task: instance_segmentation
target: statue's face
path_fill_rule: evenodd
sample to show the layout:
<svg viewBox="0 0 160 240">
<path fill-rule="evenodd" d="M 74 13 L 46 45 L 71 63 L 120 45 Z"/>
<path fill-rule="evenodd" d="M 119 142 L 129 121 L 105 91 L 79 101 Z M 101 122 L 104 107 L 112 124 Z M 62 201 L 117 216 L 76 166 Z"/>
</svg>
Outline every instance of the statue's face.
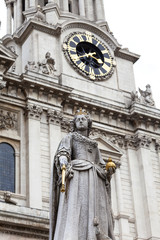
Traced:
<svg viewBox="0 0 160 240">
<path fill-rule="evenodd" d="M 75 122 L 76 128 L 77 130 L 82 131 L 89 129 L 88 128 L 88 121 L 86 117 L 84 116 L 86 115 L 78 115 L 76 118 Z"/>
</svg>

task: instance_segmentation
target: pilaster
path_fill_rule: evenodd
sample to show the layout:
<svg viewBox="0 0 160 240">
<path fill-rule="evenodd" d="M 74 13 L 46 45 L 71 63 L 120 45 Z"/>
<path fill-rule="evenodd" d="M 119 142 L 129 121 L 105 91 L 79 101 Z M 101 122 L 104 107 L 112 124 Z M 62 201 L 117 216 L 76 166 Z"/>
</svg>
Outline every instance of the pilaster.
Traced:
<svg viewBox="0 0 160 240">
<path fill-rule="evenodd" d="M 63 10 L 67 12 L 69 11 L 69 7 L 68 0 L 63 0 Z"/>
<path fill-rule="evenodd" d="M 50 163 L 52 167 L 52 164 L 56 150 L 57 150 L 59 142 L 60 142 L 62 137 L 61 136 L 61 122 L 63 118 L 62 114 L 61 112 L 56 110 L 48 109 L 47 116 L 49 127 L 49 134 L 50 150 Z"/>
<path fill-rule="evenodd" d="M 86 16 L 89 20 L 93 21 L 94 19 L 94 11 L 93 0 L 87 0 L 86 2 L 85 0 L 86 7 L 85 5 L 86 11 Z"/>
<path fill-rule="evenodd" d="M 130 237 L 129 222 L 128 220 L 129 218 L 125 212 L 125 207 L 123 199 L 122 186 L 121 181 L 120 168 L 118 168 L 116 169 L 115 178 L 116 186 L 117 198 L 118 212 L 119 228 L 120 233 L 121 237 L 121 239 L 130 240 L 134 240 L 132 239 L 134 238 Z"/>
<path fill-rule="evenodd" d="M 127 148 L 130 170 L 132 184 L 133 192 L 134 206 L 135 210 L 136 220 L 138 239 L 153 239 L 160 236 L 159 219 L 158 213 L 157 209 L 158 209 L 156 197 L 156 193 L 152 169 L 152 159 L 150 147 L 151 141 L 150 137 L 143 135 L 136 135 L 128 141 L 129 146 L 128 144 Z M 132 149 L 129 149 L 131 146 L 135 148 L 136 152 Z M 131 144 L 132 141 L 132 146 Z"/>
<path fill-rule="evenodd" d="M 80 16 L 84 17 L 85 15 L 85 5 L 84 0 L 79 0 L 79 10 Z"/>
<path fill-rule="evenodd" d="M 103 1 L 104 0 L 95 0 L 95 8 L 96 18 L 97 22 L 99 20 L 105 20 L 104 8 Z"/>
<path fill-rule="evenodd" d="M 16 23 L 16 27 L 19 28 L 22 24 L 22 0 L 17 0 L 17 14 L 16 19 L 17 17 L 16 21 L 17 19 Z"/>
<path fill-rule="evenodd" d="M 32 208 L 36 208 L 41 209 L 42 207 L 42 195 L 41 178 L 41 174 L 40 147 L 40 123 L 42 111 L 42 107 L 36 105 L 30 104 L 26 106 L 26 110 L 25 113 L 27 120 L 27 134 L 28 138 L 27 145 L 28 149 L 27 154 L 27 167 L 26 171 L 28 179 L 27 188 L 28 206 Z"/>
<path fill-rule="evenodd" d="M 136 221 L 137 239 L 146 239 L 147 237 L 146 219 L 144 207 L 144 200 L 142 190 L 143 186 L 142 185 L 140 173 L 140 168 L 141 168 L 139 160 L 137 155 L 135 146 L 136 144 L 136 139 L 135 137 L 133 141 L 133 138 L 128 136 L 125 140 L 127 154 L 129 163 L 129 167 L 131 180 L 132 192 L 134 208 L 135 217 Z"/>
<path fill-rule="evenodd" d="M 9 3 L 6 4 L 7 8 L 7 34 L 12 34 L 12 19 L 11 8 L 11 4 Z"/>
</svg>

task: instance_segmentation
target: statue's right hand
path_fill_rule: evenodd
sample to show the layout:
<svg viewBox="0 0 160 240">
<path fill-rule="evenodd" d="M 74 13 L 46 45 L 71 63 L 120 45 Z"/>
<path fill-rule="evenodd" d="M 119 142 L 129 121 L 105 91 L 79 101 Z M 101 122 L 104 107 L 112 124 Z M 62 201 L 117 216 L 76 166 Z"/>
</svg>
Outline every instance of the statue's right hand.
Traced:
<svg viewBox="0 0 160 240">
<path fill-rule="evenodd" d="M 67 166 L 68 162 L 67 157 L 65 156 L 60 156 L 59 159 L 59 161 L 61 169 L 62 169 L 63 164 L 64 165 Z"/>
</svg>

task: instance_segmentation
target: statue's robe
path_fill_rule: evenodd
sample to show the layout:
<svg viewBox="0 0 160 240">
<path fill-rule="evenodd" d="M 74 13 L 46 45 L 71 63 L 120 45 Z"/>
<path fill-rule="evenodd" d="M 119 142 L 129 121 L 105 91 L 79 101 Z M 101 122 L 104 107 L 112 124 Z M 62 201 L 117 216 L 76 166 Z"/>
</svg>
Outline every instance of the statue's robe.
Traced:
<svg viewBox="0 0 160 240">
<path fill-rule="evenodd" d="M 105 163 L 101 157 L 96 142 L 75 132 L 69 134 L 61 141 L 54 159 L 54 161 L 51 187 L 52 185 L 50 204 L 50 240 L 105 240 L 110 239 L 115 240 L 113 232 L 113 221 L 110 203 L 110 199 L 107 189 L 106 191 L 107 178 L 106 172 L 104 169 Z M 66 179 L 66 192 L 61 194 L 60 190 L 61 185 L 60 180 L 61 172 L 59 164 L 59 157 L 63 155 L 67 156 L 68 162 L 68 176 Z"/>
</svg>

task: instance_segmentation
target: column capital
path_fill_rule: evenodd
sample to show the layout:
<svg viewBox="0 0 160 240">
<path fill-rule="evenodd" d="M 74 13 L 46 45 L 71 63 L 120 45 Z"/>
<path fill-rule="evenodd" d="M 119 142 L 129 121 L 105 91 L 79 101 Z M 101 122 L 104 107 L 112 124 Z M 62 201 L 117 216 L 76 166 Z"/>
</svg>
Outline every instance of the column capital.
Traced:
<svg viewBox="0 0 160 240">
<path fill-rule="evenodd" d="M 135 149 L 140 148 L 149 148 L 151 143 L 151 137 L 150 137 L 146 135 L 136 134 L 134 135 L 126 135 L 125 138 L 125 146 L 129 148 L 135 148 L 133 149 L 137 148 Z"/>
<path fill-rule="evenodd" d="M 63 113 L 60 111 L 56 110 L 48 109 L 47 114 L 47 118 L 49 123 L 51 124 L 60 125 L 63 119 Z"/>
<path fill-rule="evenodd" d="M 29 118 L 33 118 L 34 119 L 39 120 L 41 119 L 42 111 L 43 113 L 43 108 L 40 106 L 33 104 L 28 104 L 25 109 L 25 116 Z"/>
<path fill-rule="evenodd" d="M 160 153 L 160 139 L 156 139 L 155 142 L 155 150 L 158 150 L 156 151 Z"/>
</svg>

